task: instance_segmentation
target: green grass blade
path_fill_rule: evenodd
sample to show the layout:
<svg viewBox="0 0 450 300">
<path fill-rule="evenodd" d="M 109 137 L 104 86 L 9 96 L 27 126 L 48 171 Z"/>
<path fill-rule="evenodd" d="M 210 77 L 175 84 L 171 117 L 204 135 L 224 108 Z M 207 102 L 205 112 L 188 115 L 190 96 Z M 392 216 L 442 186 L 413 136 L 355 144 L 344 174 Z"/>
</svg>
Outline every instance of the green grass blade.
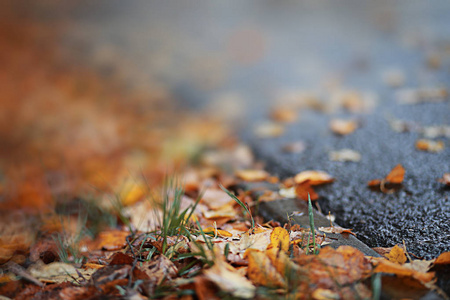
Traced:
<svg viewBox="0 0 450 300">
<path fill-rule="evenodd" d="M 309 215 L 310 227 L 313 239 L 313 253 L 316 254 L 316 246 L 315 233 L 314 218 L 312 205 L 309 193 L 308 194 L 308 211 Z"/>
<path fill-rule="evenodd" d="M 253 219 L 252 215 L 245 204 L 241 201 L 232 193 L 223 186 L 220 184 L 219 183 L 220 188 L 225 192 L 234 200 L 247 212 L 251 219 L 252 229 L 255 227 L 254 219 Z"/>
</svg>

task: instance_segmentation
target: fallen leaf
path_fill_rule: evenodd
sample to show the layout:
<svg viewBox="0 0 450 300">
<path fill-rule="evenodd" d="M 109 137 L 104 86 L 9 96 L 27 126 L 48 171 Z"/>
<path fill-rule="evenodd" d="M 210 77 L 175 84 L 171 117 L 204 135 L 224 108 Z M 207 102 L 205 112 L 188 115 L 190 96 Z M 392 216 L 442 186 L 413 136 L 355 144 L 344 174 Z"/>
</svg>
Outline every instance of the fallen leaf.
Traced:
<svg viewBox="0 0 450 300">
<path fill-rule="evenodd" d="M 391 262 L 396 263 L 400 265 L 403 265 L 406 261 L 407 259 L 403 249 L 397 245 L 395 245 L 392 249 L 387 256 L 387 257 Z"/>
<path fill-rule="evenodd" d="M 203 214 L 205 218 L 210 219 L 228 217 L 232 217 L 230 218 L 236 217 L 236 212 L 231 204 L 228 204 L 223 206 L 219 209 L 213 210 L 207 210 L 203 211 Z M 234 199 L 229 198 L 232 200 Z"/>
<path fill-rule="evenodd" d="M 207 227 L 202 230 L 207 234 L 211 233 L 215 235 L 215 236 L 226 237 L 231 237 L 233 236 L 230 232 L 223 230 L 212 227 Z"/>
<path fill-rule="evenodd" d="M 332 226 L 330 227 L 319 227 L 318 229 L 323 232 L 328 233 L 340 234 L 345 233 L 351 234 L 355 236 L 357 235 L 351 231 L 353 230 L 349 229 L 348 229 L 338 226 Z"/>
<path fill-rule="evenodd" d="M 333 182 L 335 180 L 332 176 L 327 173 L 323 171 L 309 170 L 305 171 L 303 171 L 295 175 L 294 179 L 295 183 L 299 184 L 304 182 L 308 180 L 310 185 L 319 185 Z"/>
<path fill-rule="evenodd" d="M 281 195 L 283 197 L 292 199 L 297 197 L 296 190 L 295 191 L 295 186 L 288 188 L 283 188 L 279 190 L 279 195 Z"/>
<path fill-rule="evenodd" d="M 196 276 L 194 279 L 194 284 L 196 296 L 197 296 L 199 300 L 220 300 L 221 298 L 217 295 L 219 291 L 218 286 L 216 285 L 210 280 L 205 276 Z"/>
<path fill-rule="evenodd" d="M 117 252 L 112 255 L 109 265 L 132 265 L 134 261 L 133 257 L 131 257 L 131 256 L 121 252 Z"/>
<path fill-rule="evenodd" d="M 234 200 L 223 191 L 224 190 L 219 189 L 209 188 L 204 192 L 202 196 L 201 203 L 206 205 L 210 208 L 214 210 L 216 210 L 222 207 L 229 206 L 229 205 L 234 203 Z"/>
<path fill-rule="evenodd" d="M 261 181 L 266 179 L 270 176 L 269 175 L 266 171 L 262 170 L 240 170 L 236 172 L 236 176 L 241 179 L 243 180 L 252 182 L 257 181 Z"/>
<path fill-rule="evenodd" d="M 450 263 L 450 252 L 444 252 L 439 255 L 434 262 L 434 265 L 449 265 Z"/>
<path fill-rule="evenodd" d="M 311 201 L 314 201 L 318 199 L 319 197 L 318 195 L 311 186 L 309 180 L 307 180 L 295 186 L 295 190 L 296 196 L 300 199 L 305 200 L 303 201 L 308 201 L 308 197 L 310 197 Z"/>
<path fill-rule="evenodd" d="M 405 171 L 401 164 L 397 164 L 384 179 L 375 179 L 368 182 L 367 185 L 372 188 L 379 187 L 382 192 L 387 193 L 391 193 L 395 191 L 395 187 L 394 189 L 388 189 L 386 188 L 386 184 L 400 184 L 403 182 Z"/>
<path fill-rule="evenodd" d="M 264 123 L 259 125 L 256 127 L 254 132 L 257 137 L 262 138 L 271 138 L 280 136 L 285 133 L 284 132 L 284 126 L 280 124 L 271 122 L 267 122 L 269 123 Z"/>
<path fill-rule="evenodd" d="M 78 276 L 76 268 L 70 264 L 59 262 L 54 262 L 46 265 L 42 263 L 37 263 L 31 266 L 28 271 L 33 277 L 43 282 L 54 283 L 59 283 L 67 281 L 73 282 L 74 280 L 71 278 L 73 277 L 77 278 Z"/>
<path fill-rule="evenodd" d="M 242 235 L 241 238 L 239 246 L 240 251 L 244 251 L 247 249 L 249 249 L 266 250 L 268 246 L 271 242 L 271 236 L 272 230 L 264 228 L 264 231 L 255 233 L 253 234 L 249 234 L 248 232 Z"/>
<path fill-rule="evenodd" d="M 269 287 L 277 287 L 281 288 L 286 286 L 286 283 L 282 275 L 278 273 L 275 267 L 265 252 L 260 251 L 255 249 L 248 249 L 245 253 L 244 257 L 248 259 L 248 277 L 254 284 Z"/>
<path fill-rule="evenodd" d="M 431 282 L 434 278 L 435 274 L 434 272 L 419 272 L 406 267 L 402 265 L 397 264 L 383 258 L 371 258 L 372 262 L 375 262 L 376 267 L 374 271 L 376 273 L 381 273 L 394 274 L 398 276 L 407 277 L 411 277 L 416 279 L 424 284 Z"/>
<path fill-rule="evenodd" d="M 270 260 L 272 264 L 276 269 L 278 273 L 282 275 L 291 274 L 292 271 L 298 271 L 299 267 L 292 261 L 287 253 L 278 248 L 270 248 L 265 251 L 265 253 Z"/>
<path fill-rule="evenodd" d="M 297 154 L 302 152 L 306 149 L 306 145 L 305 142 L 301 141 L 299 141 L 295 142 L 286 144 L 282 147 L 282 151 L 288 153 L 295 153 Z"/>
<path fill-rule="evenodd" d="M 203 274 L 210 280 L 216 284 L 221 290 L 229 293 L 235 297 L 240 298 L 249 299 L 254 297 L 256 289 L 254 285 L 244 276 L 238 273 L 235 268 L 216 256 L 215 264 L 209 269 L 204 270 Z"/>
<path fill-rule="evenodd" d="M 389 253 L 393 248 L 394 247 L 375 247 L 371 249 L 373 249 L 373 250 L 382 256 L 387 258 L 387 256 Z"/>
<path fill-rule="evenodd" d="M 270 245 L 273 247 L 278 248 L 284 251 L 288 251 L 289 249 L 289 244 L 290 240 L 288 231 L 282 227 L 275 227 L 272 232 L 270 236 Z"/>
<path fill-rule="evenodd" d="M 382 181 L 383 180 L 377 179 L 375 179 L 370 181 L 366 184 L 370 187 L 379 187 Z"/>
<path fill-rule="evenodd" d="M 399 184 L 403 182 L 405 171 L 401 164 L 399 164 L 395 166 L 385 178 L 386 182 L 395 184 Z"/>
<path fill-rule="evenodd" d="M 359 152 L 349 149 L 343 149 L 341 150 L 335 151 L 331 151 L 329 154 L 329 159 L 332 161 L 337 161 L 344 162 L 348 161 L 355 162 L 359 162 L 361 159 L 361 155 Z"/>
<path fill-rule="evenodd" d="M 126 206 L 134 204 L 140 200 L 144 198 L 145 195 L 147 190 L 145 185 L 144 183 L 129 179 L 125 183 L 121 188 L 119 195 L 122 204 Z"/>
<path fill-rule="evenodd" d="M 326 289 L 319 288 L 315 290 L 314 291 L 311 295 L 312 299 L 319 300 L 325 300 L 340 299 L 341 297 L 339 293 Z"/>
<path fill-rule="evenodd" d="M 442 177 L 443 178 L 441 178 L 438 180 L 439 182 L 447 185 L 448 186 L 450 186 L 450 173 L 444 173 Z"/>
<path fill-rule="evenodd" d="M 445 147 L 445 145 L 443 141 L 435 141 L 427 139 L 420 139 L 418 140 L 417 140 L 415 145 L 418 150 L 431 152 L 435 152 L 435 153 L 443 151 Z"/>
<path fill-rule="evenodd" d="M 331 120 L 329 124 L 330 128 L 333 132 L 334 133 L 340 135 L 347 135 L 353 133 L 358 127 L 358 123 L 354 120 L 334 119 L 332 120 Z"/>
<path fill-rule="evenodd" d="M 284 122 L 288 123 L 295 122 L 297 119 L 298 115 L 297 111 L 296 111 L 291 108 L 283 108 L 279 107 L 281 108 L 276 108 L 272 110 L 270 114 L 270 118 L 274 121 L 279 122 Z"/>
<path fill-rule="evenodd" d="M 156 260 L 147 261 L 143 263 L 140 268 L 142 271 L 146 273 L 148 277 L 154 280 L 157 284 L 157 285 L 161 283 L 165 278 L 171 279 L 176 277 L 179 269 L 175 265 L 170 259 L 163 255 L 159 255 Z"/>
<path fill-rule="evenodd" d="M 96 239 L 96 248 L 99 249 L 103 249 L 108 251 L 119 250 L 125 247 L 127 243 L 126 242 L 126 238 L 130 233 L 127 231 L 114 230 L 111 230 L 107 231 L 101 231 Z"/>
</svg>

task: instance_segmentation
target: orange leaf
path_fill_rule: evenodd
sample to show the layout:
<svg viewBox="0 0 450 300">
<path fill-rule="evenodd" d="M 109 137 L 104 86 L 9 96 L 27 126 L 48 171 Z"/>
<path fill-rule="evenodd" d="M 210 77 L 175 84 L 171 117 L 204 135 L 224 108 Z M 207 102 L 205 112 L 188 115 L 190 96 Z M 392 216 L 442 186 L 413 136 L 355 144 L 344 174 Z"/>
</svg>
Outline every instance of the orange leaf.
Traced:
<svg viewBox="0 0 450 300">
<path fill-rule="evenodd" d="M 443 141 L 435 141 L 427 139 L 420 139 L 416 141 L 416 147 L 418 150 L 432 152 L 440 152 L 444 150 L 445 146 Z"/>
<path fill-rule="evenodd" d="M 203 229 L 203 231 L 206 233 L 213 233 L 215 235 L 223 237 L 232 237 L 232 234 L 230 232 L 223 230 L 217 229 L 213 227 L 208 227 Z"/>
<path fill-rule="evenodd" d="M 241 179 L 247 181 L 261 181 L 266 179 L 270 176 L 269 175 L 266 171 L 262 170 L 254 170 L 248 169 L 250 170 L 240 170 L 236 172 L 236 176 Z"/>
<path fill-rule="evenodd" d="M 271 287 L 277 287 L 281 288 L 287 286 L 282 276 L 279 274 L 269 258 L 264 252 L 257 250 L 253 249 L 249 249 L 245 252 L 244 257 L 248 259 L 248 277 L 253 283 L 257 285 L 261 285 Z"/>
<path fill-rule="evenodd" d="M 298 198 L 304 200 L 304 201 L 308 201 L 308 194 L 309 194 L 312 201 L 316 200 L 320 197 L 318 195 L 311 186 L 309 182 L 309 180 L 308 180 L 298 184 L 295 188 L 295 192 Z"/>
<path fill-rule="evenodd" d="M 386 181 L 390 183 L 399 184 L 403 182 L 405 171 L 401 164 L 399 164 L 395 166 L 385 178 Z"/>
<path fill-rule="evenodd" d="M 277 122 L 285 122 L 289 123 L 294 122 L 297 120 L 298 112 L 290 108 L 274 108 L 270 114 L 271 119 Z"/>
<path fill-rule="evenodd" d="M 397 245 L 395 245 L 392 249 L 387 256 L 389 260 L 390 261 L 401 265 L 405 263 L 407 259 L 403 249 L 401 248 Z"/>
<path fill-rule="evenodd" d="M 99 235 L 96 240 L 97 248 L 99 249 L 103 249 L 109 251 L 117 250 L 121 249 L 126 246 L 126 238 L 130 233 L 125 231 L 115 230 L 112 230 L 108 231 L 104 231 L 99 233 Z"/>
<path fill-rule="evenodd" d="M 379 179 L 375 179 L 370 181 L 366 184 L 370 187 L 379 187 L 382 181 Z"/>
<path fill-rule="evenodd" d="M 346 135 L 350 134 L 355 131 L 358 127 L 357 121 L 351 120 L 338 119 L 334 119 L 330 121 L 329 125 L 331 130 L 336 134 L 342 135 Z"/>
<path fill-rule="evenodd" d="M 284 251 L 288 251 L 289 249 L 290 236 L 287 230 L 281 227 L 275 227 L 272 232 L 270 236 L 271 243 L 270 244 L 273 248 L 278 248 Z"/>
<path fill-rule="evenodd" d="M 450 263 L 450 252 L 445 252 L 441 254 L 440 254 L 436 260 L 435 259 L 434 265 L 449 265 Z"/>
<path fill-rule="evenodd" d="M 323 171 L 312 170 L 309 170 L 298 173 L 294 178 L 295 183 L 299 184 L 304 182 L 308 180 L 310 185 L 319 185 L 333 182 L 334 178 L 330 175 L 327 173 Z"/>
</svg>

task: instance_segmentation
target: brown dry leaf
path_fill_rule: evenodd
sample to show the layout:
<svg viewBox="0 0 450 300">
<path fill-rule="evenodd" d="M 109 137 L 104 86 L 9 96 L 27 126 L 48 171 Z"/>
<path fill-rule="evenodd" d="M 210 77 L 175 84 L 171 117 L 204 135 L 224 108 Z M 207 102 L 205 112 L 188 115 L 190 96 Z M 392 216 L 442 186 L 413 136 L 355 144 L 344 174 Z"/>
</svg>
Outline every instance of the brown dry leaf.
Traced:
<svg viewBox="0 0 450 300">
<path fill-rule="evenodd" d="M 244 257 L 248 259 L 248 276 L 251 281 L 256 285 L 260 285 L 268 287 L 275 287 L 282 288 L 286 286 L 284 279 L 277 271 L 275 267 L 265 252 L 253 249 L 248 249 L 245 253 Z"/>
<path fill-rule="evenodd" d="M 444 173 L 442 179 L 441 177 L 438 181 L 442 183 L 448 185 L 446 186 L 450 186 L 450 173 Z"/>
<path fill-rule="evenodd" d="M 254 132 L 257 137 L 262 138 L 271 138 L 280 136 L 285 133 L 284 132 L 284 126 L 280 124 L 272 122 L 269 122 L 258 125 L 255 129 Z"/>
<path fill-rule="evenodd" d="M 127 231 L 114 230 L 110 230 L 106 231 L 101 231 L 96 239 L 96 249 L 103 249 L 108 251 L 119 250 L 125 247 L 127 243 L 126 242 L 126 238 L 130 233 Z"/>
<path fill-rule="evenodd" d="M 387 260 L 383 258 L 370 258 L 372 262 L 375 262 L 376 266 L 374 272 L 379 273 L 383 273 L 394 274 L 398 276 L 405 277 L 411 277 L 416 279 L 422 283 L 426 284 L 430 282 L 434 279 L 435 273 L 433 272 L 419 272 L 393 262 Z"/>
<path fill-rule="evenodd" d="M 215 250 L 216 254 L 216 258 L 215 263 L 210 269 L 204 270 L 203 274 L 210 280 L 216 284 L 223 291 L 229 292 L 231 294 L 235 297 L 240 298 L 249 299 L 254 297 L 256 289 L 254 285 L 244 276 L 237 272 L 237 270 L 223 260 L 223 259 L 220 255 L 218 258 L 217 254 L 222 254 Z"/>
<path fill-rule="evenodd" d="M 449 265 L 450 263 L 450 252 L 445 252 L 441 254 L 436 259 L 434 262 L 434 265 Z"/>
<path fill-rule="evenodd" d="M 164 255 L 160 255 L 157 259 L 151 261 L 147 261 L 143 263 L 140 269 L 147 274 L 148 277 L 152 279 L 159 285 L 164 279 L 171 279 L 176 278 L 178 273 L 178 269 L 172 261 Z"/>
<path fill-rule="evenodd" d="M 318 195 L 311 186 L 309 180 L 307 180 L 295 186 L 295 190 L 296 196 L 300 199 L 305 200 L 303 201 L 308 201 L 308 195 L 312 201 L 316 200 L 320 197 Z"/>
<path fill-rule="evenodd" d="M 346 233 L 351 234 L 355 236 L 356 236 L 356 234 L 352 232 L 352 229 L 348 229 L 338 226 L 333 226 L 331 227 L 319 227 L 319 230 L 326 233 L 330 233 L 339 234 Z"/>
<path fill-rule="evenodd" d="M 342 286 L 349 285 L 360 281 L 370 277 L 372 270 L 371 263 L 367 260 L 362 252 L 350 246 L 340 246 L 337 250 L 330 247 L 323 247 L 318 255 L 310 255 L 302 254 L 293 260 L 300 266 L 300 270 L 307 270 L 305 276 L 307 276 L 309 284 L 315 284 L 317 288 L 329 289 L 333 291 L 341 291 Z"/>
<path fill-rule="evenodd" d="M 257 181 L 261 181 L 266 180 L 269 176 L 269 175 L 266 171 L 262 170 L 254 170 L 249 169 L 245 170 L 240 170 L 235 173 L 238 178 L 243 180 L 252 182 Z"/>
<path fill-rule="evenodd" d="M 310 185 L 319 185 L 333 182 L 335 180 L 332 176 L 327 173 L 323 171 L 312 170 L 309 170 L 298 173 L 294 178 L 295 183 L 299 184 L 308 180 Z"/>
<path fill-rule="evenodd" d="M 397 245 L 395 245 L 392 249 L 387 256 L 387 257 L 391 262 L 396 263 L 400 265 L 403 265 L 406 261 L 407 259 L 403 249 Z"/>
<path fill-rule="evenodd" d="M 395 184 L 399 184 L 403 182 L 405 171 L 401 164 L 399 164 L 395 166 L 385 178 L 386 182 Z"/>
<path fill-rule="evenodd" d="M 274 121 L 278 122 L 282 122 L 291 123 L 296 121 L 298 117 L 298 115 L 297 111 L 292 109 L 293 108 L 283 108 L 279 107 L 281 108 L 276 108 L 272 110 L 270 114 L 270 118 Z"/>
<path fill-rule="evenodd" d="M 290 237 L 288 231 L 282 227 L 275 227 L 272 232 L 270 236 L 270 241 L 271 239 L 270 246 L 271 246 L 275 248 L 278 248 L 284 251 L 288 251 L 289 249 Z"/>
<path fill-rule="evenodd" d="M 353 133 L 358 127 L 358 123 L 354 120 L 334 119 L 332 120 L 331 120 L 329 124 L 330 128 L 333 132 L 334 133 L 340 135 L 347 135 Z"/>
<path fill-rule="evenodd" d="M 417 140 L 415 145 L 418 150 L 431 152 L 435 152 L 435 153 L 443 151 L 445 147 L 445 145 L 443 141 L 435 141 L 427 139 L 420 139 L 418 140 Z"/>
<path fill-rule="evenodd" d="M 388 257 L 387 256 L 389 253 L 393 248 L 394 247 L 375 247 L 371 249 L 373 250 L 379 254 L 384 257 Z"/>
<path fill-rule="evenodd" d="M 32 266 L 27 270 L 33 277 L 43 282 L 54 283 L 59 283 L 67 281 L 74 282 L 73 277 L 78 279 L 79 276 L 75 267 L 70 264 L 59 262 L 54 262 L 46 265 L 42 262 L 38 262 Z M 84 272 L 87 270 L 79 270 Z M 94 269 L 91 274 L 96 270 Z"/>
<path fill-rule="evenodd" d="M 244 251 L 248 249 L 266 250 L 268 246 L 271 242 L 271 236 L 272 230 L 264 228 L 259 229 L 257 226 L 256 230 L 260 230 L 262 231 L 251 234 L 248 232 L 242 235 L 241 238 L 239 246 L 240 251 Z"/>
<path fill-rule="evenodd" d="M 220 300 L 221 298 L 217 295 L 219 291 L 217 285 L 216 285 L 211 281 L 204 276 L 196 276 L 194 279 L 195 293 L 199 300 Z"/>
</svg>

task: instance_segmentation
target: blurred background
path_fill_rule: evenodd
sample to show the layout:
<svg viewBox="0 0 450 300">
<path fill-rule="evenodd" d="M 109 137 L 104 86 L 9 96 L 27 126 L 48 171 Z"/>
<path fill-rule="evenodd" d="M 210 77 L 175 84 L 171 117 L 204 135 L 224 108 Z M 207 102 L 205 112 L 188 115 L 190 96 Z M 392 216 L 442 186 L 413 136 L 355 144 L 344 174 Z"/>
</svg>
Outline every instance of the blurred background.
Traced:
<svg viewBox="0 0 450 300">
<path fill-rule="evenodd" d="M 22 199 L 13 203 L 28 203 L 28 193 L 42 194 L 78 188 L 77 183 L 88 181 L 101 186 L 133 168 L 142 168 L 153 174 L 155 164 L 162 167 L 195 154 L 198 149 L 224 142 L 233 130 L 244 138 L 253 134 L 253 125 L 264 119 L 274 107 L 335 111 L 355 100 L 359 111 L 368 110 L 375 105 L 392 101 L 392 88 L 426 86 L 430 84 L 446 87 L 449 83 L 450 23 L 448 1 L 259 1 L 54 1 L 3 1 L 0 10 L 0 104 L 1 165 L 0 176 L 3 199 Z M 40 177 L 52 183 L 51 191 L 41 192 Z"/>
</svg>

